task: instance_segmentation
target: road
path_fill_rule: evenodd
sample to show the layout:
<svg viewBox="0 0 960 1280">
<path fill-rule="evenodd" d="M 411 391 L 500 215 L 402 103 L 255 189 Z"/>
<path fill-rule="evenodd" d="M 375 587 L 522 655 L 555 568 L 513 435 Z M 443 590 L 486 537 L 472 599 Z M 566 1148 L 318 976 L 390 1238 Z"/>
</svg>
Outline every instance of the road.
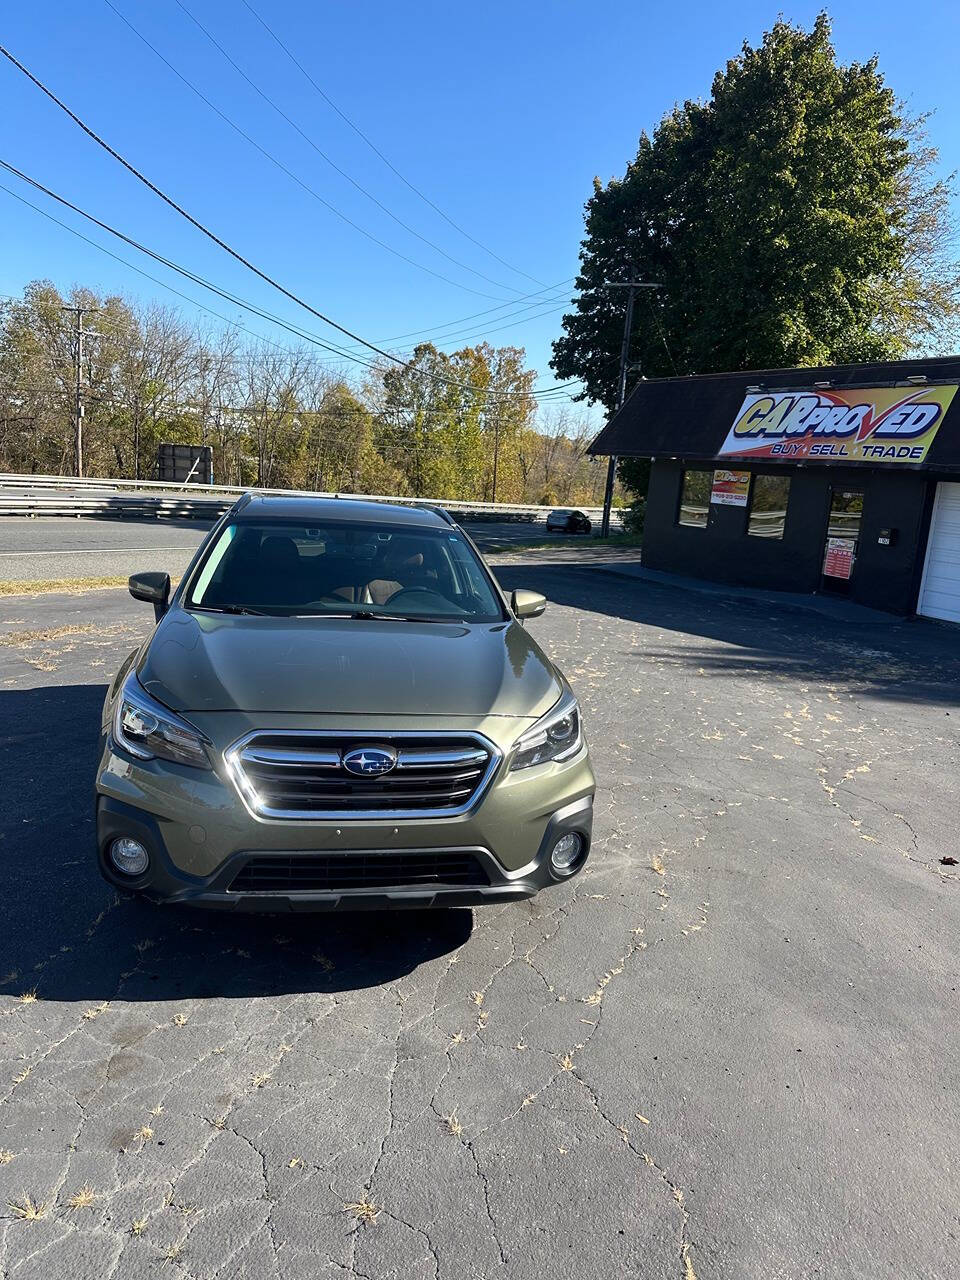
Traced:
<svg viewBox="0 0 960 1280">
<path fill-rule="evenodd" d="M 125 577 L 138 570 L 165 570 L 176 576 L 182 573 L 211 522 L 192 520 L 122 520 L 55 517 L 32 519 L 0 518 L 0 582 Z M 524 522 L 463 522 L 482 549 L 542 542 L 548 537 L 544 525 Z"/>
<path fill-rule="evenodd" d="M 960 1021 L 957 1016 L 960 880 L 940 858 L 955 855 L 959 659 L 953 630 L 922 623 L 860 622 L 642 583 L 526 551 L 496 562 L 503 584 L 543 590 L 552 603 L 532 631 L 567 672 L 582 702 L 599 782 L 596 844 L 585 875 L 524 905 L 378 918 L 223 919 L 118 901 L 93 871 L 90 790 L 103 685 L 150 623 L 149 610 L 118 591 L 13 598 L 0 603 L 0 849 L 5 897 L 0 1021 L 0 1202 L 0 1265 L 8 1280 L 169 1276 L 225 1280 L 350 1276 L 405 1280 L 611 1280 L 946 1280 L 957 1275 L 960 1198 L 955 1137 L 960 1128 Z"/>
</svg>

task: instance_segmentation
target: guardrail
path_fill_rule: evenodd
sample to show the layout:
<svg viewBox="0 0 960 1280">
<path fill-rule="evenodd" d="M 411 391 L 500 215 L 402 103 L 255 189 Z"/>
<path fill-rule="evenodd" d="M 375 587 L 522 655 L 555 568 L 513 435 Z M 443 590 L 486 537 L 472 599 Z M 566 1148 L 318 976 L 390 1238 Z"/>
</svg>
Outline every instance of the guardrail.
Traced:
<svg viewBox="0 0 960 1280">
<path fill-rule="evenodd" d="M 537 505 L 437 499 L 267 488 L 206 485 L 171 486 L 168 482 L 6 474 L 0 474 L 0 516 L 98 516 L 214 519 L 221 514 L 243 493 L 250 492 L 262 495 L 343 498 L 417 506 L 434 505 L 476 520 L 545 521 L 551 507 Z M 593 519 L 600 518 L 601 508 L 580 508 Z"/>
</svg>

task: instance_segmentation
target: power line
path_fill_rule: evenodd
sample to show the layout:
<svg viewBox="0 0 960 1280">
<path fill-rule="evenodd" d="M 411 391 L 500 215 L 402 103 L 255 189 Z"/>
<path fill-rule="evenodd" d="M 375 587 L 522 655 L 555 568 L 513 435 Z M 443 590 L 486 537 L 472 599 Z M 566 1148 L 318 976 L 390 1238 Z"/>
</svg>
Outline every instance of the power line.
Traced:
<svg viewBox="0 0 960 1280">
<path fill-rule="evenodd" d="M 538 291 L 485 310 L 467 315 L 447 323 L 376 340 L 384 344 L 431 333 L 465 323 L 471 320 L 486 316 L 530 299 L 541 298 L 544 293 L 552 293 L 564 285 L 572 282 L 575 278 L 571 277 Z"/>
<path fill-rule="evenodd" d="M 281 352 L 290 353 L 291 349 L 249 329 L 203 303 L 175 288 L 167 282 L 143 270 L 128 260 L 116 254 L 12 190 L 1 182 L 0 189 L 19 202 L 110 258 L 193 306 L 219 320 L 236 331 L 266 344 Z M 250 310 L 261 318 L 281 326 L 295 336 L 318 345 L 336 355 L 339 361 L 349 361 L 353 358 L 349 353 L 323 343 L 308 332 L 289 324 L 273 314 L 251 306 L 224 291 L 206 285 L 230 302 Z M 542 403 L 550 403 L 555 399 L 570 399 L 566 392 L 552 393 L 548 389 L 536 394 Z M 0 298 L 16 302 L 22 301 L 20 297 L 0 293 Z M 175 270 L 179 269 L 167 260 L 158 257 L 159 261 Z M 364 367 L 371 369 L 377 367 L 371 362 L 360 360 Z M 131 241 L 137 247 L 154 257 L 150 250 Z M 0 160 L 0 166 L 13 170 L 11 166 Z M 498 328 L 514 327 L 511 323 Z M 12 170 L 27 181 L 26 176 Z M 56 199 L 54 194 L 41 188 Z M 530 320 L 539 318 L 531 315 Z M 512 323 L 525 323 L 521 320 Z M 498 332 L 494 329 L 485 332 Z"/>
<path fill-rule="evenodd" d="M 152 250 L 98 219 L 1 159 L 0 166 L 63 205 L 170 269 L 262 319 L 278 325 L 297 337 L 334 354 L 342 360 L 358 363 L 368 369 L 377 369 L 374 363 L 324 342 L 309 332 L 225 290 Z M 0 189 L 18 201 L 116 261 L 225 323 L 246 333 L 250 332 L 222 315 L 112 252 L 12 190 L 0 182 Z M 547 388 L 540 392 L 527 393 L 544 402 L 552 402 L 559 389 Z M 281 351 L 290 351 L 260 334 L 249 334 Z M 466 388 L 474 394 L 488 395 L 476 388 Z M 433 378 L 440 376 L 423 373 L 418 376 Z M 14 301 L 20 301 L 12 295 L 2 295 Z M 560 390 L 562 397 L 569 398 L 568 394 Z M 452 383 L 459 387 L 467 384 Z"/>
<path fill-rule="evenodd" d="M 647 291 L 647 300 L 658 332 L 665 349 L 673 371 L 675 376 L 679 376 L 677 366 L 675 362 L 662 325 L 658 311 L 653 302 L 651 291 Z"/>
<path fill-rule="evenodd" d="M 12 190 L 0 182 L 0 189 L 21 203 L 110 258 L 179 298 L 219 320 L 235 330 L 265 343 L 282 352 L 290 352 L 290 348 L 275 342 L 263 335 L 252 331 L 175 288 L 167 282 L 143 270 L 95 241 Z M 260 316 L 283 327 L 293 334 L 309 341 L 312 336 L 263 311 L 256 311 Z M 324 348 L 337 354 L 341 361 L 350 360 L 348 354 L 339 352 L 337 348 L 320 343 Z M 4 294 L 0 296 L 15 302 L 22 302 L 20 297 Z M 369 368 L 374 368 L 373 363 L 362 362 Z M 227 300 L 234 300 L 230 295 L 222 293 Z M 1 159 L 0 166 L 10 168 Z M 236 305 L 245 306 L 241 301 Z M 144 247 L 143 252 L 150 252 Z"/>
<path fill-rule="evenodd" d="M 328 424 L 350 416 L 368 419 L 372 425 L 383 428 L 397 426 L 390 419 L 398 410 L 393 407 L 369 408 L 363 404 L 351 405 L 324 405 L 288 408 L 268 404 L 230 405 L 216 402 L 215 413 L 230 415 L 266 414 L 279 411 L 299 420 L 315 420 L 312 425 Z M 68 388 L 58 389 L 25 382 L 9 387 L 0 387 L 0 403 L 5 398 L 11 401 L 22 400 L 28 395 L 61 405 L 70 399 L 72 393 Z M 87 392 L 84 399 L 92 404 L 105 405 L 111 409 L 132 410 L 131 397 L 121 398 L 111 395 Z M 375 446 L 378 453 L 423 451 L 427 445 L 380 439 Z M 196 403 L 174 403 L 162 410 L 165 415 L 202 412 L 202 407 Z M 421 429 L 428 432 L 446 425 L 442 415 L 435 412 L 420 421 Z M 143 403 L 150 406 L 163 397 L 144 397 Z M 437 445 L 436 452 L 442 452 L 444 447 Z"/>
<path fill-rule="evenodd" d="M 174 0 L 177 5 L 250 87 L 267 104 L 336 172 L 360 192 L 405 231 L 417 238 L 456 266 L 499 288 L 518 294 L 523 293 L 520 289 L 497 280 L 461 261 L 446 251 L 437 243 L 418 231 L 393 212 L 390 208 L 334 161 L 296 121 L 290 116 L 249 76 L 211 32 L 191 11 L 182 0 Z M 145 38 L 128 21 L 110 0 L 104 2 L 146 42 Z"/>
<path fill-rule="evenodd" d="M 368 368 L 375 368 L 374 363 L 323 341 L 306 331 L 236 296 L 142 244 L 80 208 L 0 158 L 0 167 L 6 170 L 59 203 L 156 261 L 204 288 L 258 316 L 282 327 L 297 336 L 348 361 L 361 364 Z M 4 190 L 32 208 L 86 240 L 83 236 L 4 186 Z"/>
<path fill-rule="evenodd" d="M 352 228 L 376 245 L 418 269 L 450 285 L 481 297 L 491 298 L 495 297 L 457 281 L 410 257 L 365 229 L 324 197 L 257 141 L 213 102 L 144 36 L 116 7 L 111 0 L 105 0 L 106 4 L 127 27 L 214 113 L 250 145 L 314 199 Z"/>
<path fill-rule="evenodd" d="M 367 409 L 364 405 L 321 407 L 299 407 L 292 409 L 283 408 L 280 412 L 289 413 L 292 417 L 333 419 L 353 415 L 376 420 L 378 414 L 386 411 Z M 12 400 L 26 393 L 49 400 L 61 401 L 70 398 L 72 392 L 68 389 L 59 390 L 27 382 L 0 389 L 0 397 L 6 397 Z M 280 407 L 267 404 L 240 406 L 227 405 L 217 402 L 216 411 L 225 414 L 243 414 L 275 412 Z M 121 398 L 91 392 L 86 395 L 86 400 L 116 408 L 131 409 L 131 397 Z M 169 413 L 199 412 L 198 404 L 175 403 L 169 406 Z M 142 403 L 150 405 L 163 398 L 160 394 L 153 397 L 145 396 Z"/>
<path fill-rule="evenodd" d="M 160 199 L 247 269 L 308 312 L 366 348 L 396 364 L 403 365 L 407 362 L 363 338 L 318 310 L 256 266 L 192 215 L 157 186 L 103 139 L 2 45 L 0 52 L 75 123 L 78 127 Z M 469 386 L 438 374 L 421 374 L 432 379 L 466 391 L 476 391 Z M 510 399 L 527 394 L 535 396 L 544 392 L 519 393 L 487 391 L 484 395 Z M 542 390 L 547 392 L 572 384 L 570 382 Z M 117 235 L 106 223 L 98 224 Z M 23 176 L 11 166 L 4 165 L 11 171 Z M 197 282 L 204 283 L 199 277 L 193 277 Z M 67 204 L 61 197 L 54 197 Z M 27 178 L 34 185 L 41 186 Z"/>
<path fill-rule="evenodd" d="M 441 334 L 436 338 L 436 342 L 444 345 L 450 342 L 482 341 L 489 335 L 552 315 L 564 310 L 567 304 L 557 305 L 557 300 L 550 300 L 550 304 L 533 314 L 511 319 L 503 317 L 509 322 L 479 331 L 466 329 L 447 334 Z M 523 310 L 533 310 L 533 308 L 525 308 Z M 512 313 L 516 316 L 521 313 Z"/>
<path fill-rule="evenodd" d="M 320 96 L 331 108 L 364 142 L 391 171 L 416 195 L 461 235 L 504 266 L 534 283 L 543 285 L 542 281 L 510 263 L 473 236 L 457 223 L 439 206 L 407 178 L 344 111 L 334 102 L 248 0 L 241 0 L 244 5 L 287 57 L 292 62 Z"/>
<path fill-rule="evenodd" d="M 391 359 L 390 353 L 377 347 L 316 309 L 267 275 L 200 222 L 136 168 L 102 138 L 4 47 L 0 44 L 0 52 L 76 124 L 86 134 L 160 199 L 242 265 L 290 299 L 352 340 L 382 356 Z"/>
</svg>

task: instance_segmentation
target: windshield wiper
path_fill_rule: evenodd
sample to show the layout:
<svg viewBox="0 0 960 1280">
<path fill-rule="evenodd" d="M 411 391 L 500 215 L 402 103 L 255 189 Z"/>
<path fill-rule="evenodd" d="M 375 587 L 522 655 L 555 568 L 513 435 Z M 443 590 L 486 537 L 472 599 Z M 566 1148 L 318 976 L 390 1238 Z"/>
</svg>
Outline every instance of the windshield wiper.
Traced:
<svg viewBox="0 0 960 1280">
<path fill-rule="evenodd" d="M 266 616 L 277 616 L 255 608 L 240 605 L 230 604 L 221 606 L 196 605 L 191 607 L 205 611 L 235 615 Z"/>
<path fill-rule="evenodd" d="M 330 612 L 317 610 L 295 615 L 301 617 L 312 617 L 336 619 L 439 623 L 451 623 L 464 622 L 467 618 L 456 616 L 449 616 L 406 615 L 362 609 L 363 610 Z"/>
<path fill-rule="evenodd" d="M 298 618 L 325 618 L 337 620 L 358 618 L 363 619 L 381 616 L 368 611 L 340 611 L 315 609 L 317 610 L 301 610 L 291 615 Z"/>
<path fill-rule="evenodd" d="M 377 616 L 405 622 L 411 622 L 445 624 L 462 623 L 471 620 L 468 615 L 452 615 L 448 616 L 432 615 L 407 615 L 383 614 Z"/>
</svg>

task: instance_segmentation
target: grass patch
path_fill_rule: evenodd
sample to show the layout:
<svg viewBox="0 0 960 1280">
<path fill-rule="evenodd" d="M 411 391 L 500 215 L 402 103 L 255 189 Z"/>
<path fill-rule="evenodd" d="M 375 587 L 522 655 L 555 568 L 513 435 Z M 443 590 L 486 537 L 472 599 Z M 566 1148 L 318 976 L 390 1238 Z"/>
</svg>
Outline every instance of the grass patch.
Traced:
<svg viewBox="0 0 960 1280">
<path fill-rule="evenodd" d="M 48 672 L 57 670 L 60 660 L 73 651 L 81 640 L 96 637 L 95 644 L 105 644 L 111 642 L 114 636 L 129 633 L 129 628 L 121 624 L 99 627 L 92 623 L 70 624 L 55 628 L 0 633 L 0 645 L 20 651 L 24 662 L 38 670 Z"/>
<path fill-rule="evenodd" d="M 83 578 L 27 580 L 0 580 L 0 597 L 36 595 L 50 593 L 61 593 L 73 595 L 83 594 L 91 590 L 109 588 L 127 588 L 129 577 L 111 576 Z"/>
<path fill-rule="evenodd" d="M 628 547 L 639 548 L 642 544 L 643 534 L 633 534 L 621 533 L 619 534 L 612 534 L 606 537 L 595 536 L 589 540 L 589 544 L 616 547 Z"/>
<path fill-rule="evenodd" d="M 66 1203 L 69 1208 L 74 1209 L 90 1208 L 93 1204 L 96 1198 L 96 1194 L 93 1188 L 88 1185 L 85 1185 L 67 1199 Z"/>
<path fill-rule="evenodd" d="M 28 1221 L 35 1221 L 44 1217 L 48 1211 L 49 1205 L 45 1202 L 34 1201 L 29 1195 L 24 1195 L 21 1201 L 8 1201 L 8 1207 L 17 1219 Z"/>
<path fill-rule="evenodd" d="M 603 547 L 629 549 L 640 549 L 643 539 L 641 534 L 612 534 L 607 537 L 593 536 L 585 537 L 559 536 L 538 542 L 489 545 L 484 551 L 485 555 L 513 552 L 520 553 L 535 551 L 561 549 Z"/>
<path fill-rule="evenodd" d="M 62 627 L 27 631 L 16 631 L 0 634 L 0 645 L 21 649 L 30 648 L 38 644 L 48 644 L 54 641 L 82 634 L 87 634 L 95 630 L 93 623 L 66 625 Z"/>
<path fill-rule="evenodd" d="M 349 1203 L 344 1205 L 344 1212 L 353 1214 L 358 1221 L 370 1224 L 375 1224 L 381 1211 L 380 1207 L 365 1198 L 357 1202 Z"/>
</svg>

